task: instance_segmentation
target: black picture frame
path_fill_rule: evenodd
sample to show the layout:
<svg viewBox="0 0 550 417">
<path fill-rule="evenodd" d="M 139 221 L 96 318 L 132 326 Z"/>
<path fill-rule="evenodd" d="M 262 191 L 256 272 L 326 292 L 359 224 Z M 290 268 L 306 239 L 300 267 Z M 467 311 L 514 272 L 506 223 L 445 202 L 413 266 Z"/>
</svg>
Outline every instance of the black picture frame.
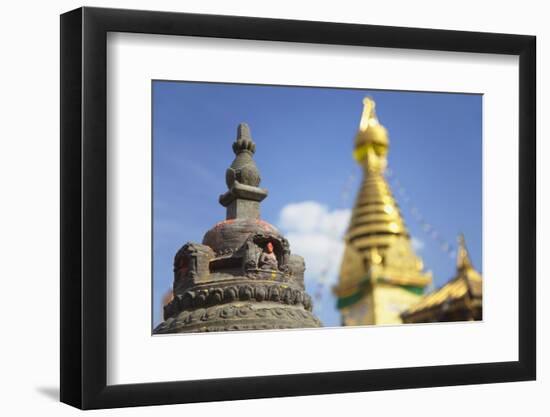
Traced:
<svg viewBox="0 0 550 417">
<path fill-rule="evenodd" d="M 536 38 L 532 36 L 288 20 L 85 7 L 61 15 L 61 353 L 61 401 L 79 408 L 88 409 L 275 397 L 532 380 L 536 378 L 536 51 Z M 327 44 L 517 55 L 519 59 L 519 271 L 519 361 L 506 362 L 266 376 L 108 386 L 106 382 L 107 344 L 106 336 L 107 318 L 106 308 L 107 180 L 106 41 L 108 32 L 121 32 Z"/>
</svg>

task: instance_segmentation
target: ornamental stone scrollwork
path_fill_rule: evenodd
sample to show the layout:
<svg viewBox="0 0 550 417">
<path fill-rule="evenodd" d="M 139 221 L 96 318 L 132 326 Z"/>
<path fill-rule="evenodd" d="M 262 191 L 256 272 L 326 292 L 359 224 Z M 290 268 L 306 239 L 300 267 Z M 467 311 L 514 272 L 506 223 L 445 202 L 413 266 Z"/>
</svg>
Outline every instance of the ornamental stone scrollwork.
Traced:
<svg viewBox="0 0 550 417">
<path fill-rule="evenodd" d="M 270 282 L 255 282 L 252 284 L 231 284 L 226 287 L 207 287 L 188 290 L 182 295 L 178 295 L 171 301 L 165 305 L 165 319 L 169 318 L 177 311 L 197 308 L 201 308 L 219 304 L 236 302 L 241 301 L 255 301 L 257 302 L 268 301 L 289 305 L 301 305 L 305 309 L 310 311 L 312 307 L 311 297 L 303 290 L 283 285 L 270 285 Z"/>
<path fill-rule="evenodd" d="M 183 327 L 192 332 L 204 332 L 238 330 L 259 330 L 293 328 L 317 327 L 321 325 L 318 319 L 309 311 L 296 307 L 290 307 L 282 308 L 270 302 L 262 303 L 248 303 L 240 306 L 230 305 L 220 305 L 192 310 L 184 310 L 166 320 L 154 330 L 156 334 L 177 333 Z"/>
</svg>

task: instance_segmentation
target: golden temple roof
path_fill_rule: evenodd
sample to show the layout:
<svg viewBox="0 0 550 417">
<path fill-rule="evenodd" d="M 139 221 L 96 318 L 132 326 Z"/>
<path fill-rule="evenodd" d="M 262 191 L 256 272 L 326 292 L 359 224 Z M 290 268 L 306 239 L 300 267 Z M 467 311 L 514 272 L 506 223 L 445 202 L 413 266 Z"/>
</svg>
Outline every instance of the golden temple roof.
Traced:
<svg viewBox="0 0 550 417">
<path fill-rule="evenodd" d="M 401 314 L 404 319 L 424 314 L 442 308 L 443 304 L 450 305 L 464 301 L 468 298 L 481 301 L 482 295 L 482 278 L 478 271 L 475 270 L 470 259 L 465 243 L 463 234 L 459 236 L 459 247 L 457 253 L 457 268 L 456 275 L 444 285 L 440 288 L 422 298 L 419 302 Z"/>
</svg>

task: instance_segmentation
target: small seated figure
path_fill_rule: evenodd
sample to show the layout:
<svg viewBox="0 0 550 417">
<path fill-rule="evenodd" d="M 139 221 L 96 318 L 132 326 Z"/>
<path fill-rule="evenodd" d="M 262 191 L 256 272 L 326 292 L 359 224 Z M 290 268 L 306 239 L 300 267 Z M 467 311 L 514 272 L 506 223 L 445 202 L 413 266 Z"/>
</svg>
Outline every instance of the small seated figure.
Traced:
<svg viewBox="0 0 550 417">
<path fill-rule="evenodd" d="M 260 255 L 258 263 L 259 268 L 263 269 L 272 270 L 277 270 L 278 266 L 278 262 L 275 254 L 272 242 L 268 242 L 264 250 Z"/>
</svg>

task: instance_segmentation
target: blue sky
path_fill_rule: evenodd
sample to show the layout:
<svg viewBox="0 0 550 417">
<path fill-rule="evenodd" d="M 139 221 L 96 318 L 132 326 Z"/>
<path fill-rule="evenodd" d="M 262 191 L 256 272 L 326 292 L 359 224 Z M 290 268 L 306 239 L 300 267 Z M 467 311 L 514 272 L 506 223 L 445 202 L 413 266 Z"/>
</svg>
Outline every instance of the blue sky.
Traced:
<svg viewBox="0 0 550 417">
<path fill-rule="evenodd" d="M 225 171 L 234 158 L 231 148 L 239 122 L 248 123 L 257 146 L 255 159 L 262 175 L 262 187 L 269 189 L 269 195 L 262 204 L 262 218 L 278 227 L 289 238 L 292 251 L 306 257 L 306 287 L 315 296 L 316 312 L 326 326 L 339 325 L 339 317 L 330 288 L 336 280 L 342 243 L 341 239 L 360 181 L 361 171 L 352 158 L 353 141 L 362 111 L 362 99 L 368 95 L 376 101 L 378 119 L 388 130 L 390 138 L 389 165 L 392 174 L 389 180 L 415 244 L 427 270 L 432 270 L 436 288 L 452 277 L 455 269 L 454 259 L 441 249 L 441 239 L 455 245 L 457 234 L 463 231 L 475 266 L 481 271 L 482 225 L 482 96 L 478 95 L 300 87 L 153 81 L 153 326 L 162 321 L 160 299 L 171 287 L 173 255 L 187 241 L 201 242 L 205 232 L 225 216 L 225 209 L 218 204 L 218 196 L 226 190 Z M 441 237 L 436 239 L 424 230 L 427 221 Z M 303 223 L 296 219 L 304 216 L 317 220 Z M 419 213 L 425 219 L 423 223 L 417 219 Z"/>
</svg>

